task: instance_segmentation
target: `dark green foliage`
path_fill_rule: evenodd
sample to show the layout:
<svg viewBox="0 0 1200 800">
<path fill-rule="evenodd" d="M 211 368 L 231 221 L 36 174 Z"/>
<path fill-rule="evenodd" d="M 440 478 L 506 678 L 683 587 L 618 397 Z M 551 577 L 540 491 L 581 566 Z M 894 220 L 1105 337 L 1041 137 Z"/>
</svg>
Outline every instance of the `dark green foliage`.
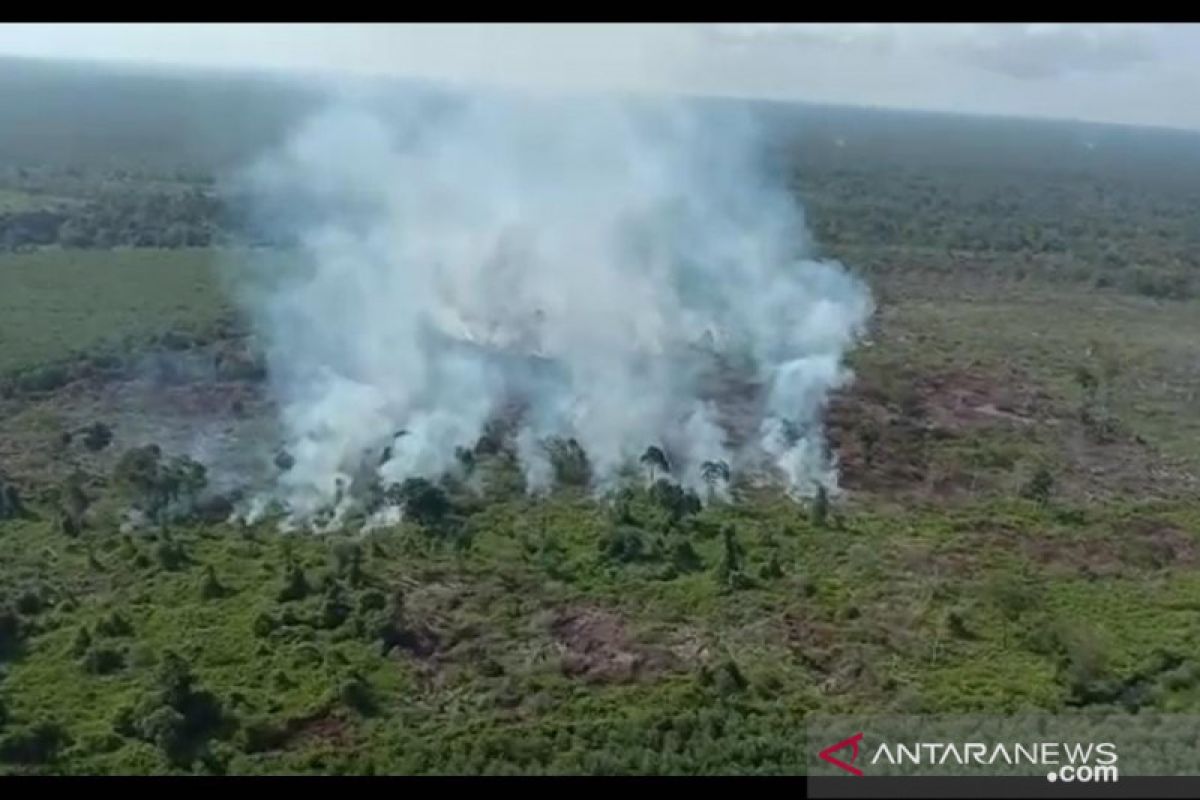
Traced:
<svg viewBox="0 0 1200 800">
<path fill-rule="evenodd" d="M 772 553 L 767 561 L 761 568 L 758 575 L 764 580 L 773 580 L 783 577 L 783 571 L 782 566 L 776 553 Z"/>
<path fill-rule="evenodd" d="M 0 475 L 0 521 L 16 518 L 24 515 L 25 511 L 20 495 L 16 487 L 6 481 Z"/>
<path fill-rule="evenodd" d="M 266 613 L 260 613 L 255 618 L 253 625 L 253 629 L 254 635 L 261 638 L 269 636 L 278 626 L 278 622 L 270 615 Z"/>
<path fill-rule="evenodd" d="M 545 441 L 544 447 L 552 467 L 556 482 L 559 486 L 568 487 L 585 488 L 590 485 L 592 477 L 592 469 L 587 455 L 576 439 L 570 438 L 551 437 Z"/>
<path fill-rule="evenodd" d="M 709 494 L 710 498 L 715 495 L 717 483 L 729 483 L 731 475 L 728 463 L 722 460 L 709 460 L 703 462 L 701 466 L 701 477 L 708 486 Z"/>
<path fill-rule="evenodd" d="M 286 451 L 279 451 L 274 458 L 274 464 L 280 471 L 285 472 L 290 470 L 295 464 L 295 459 L 291 454 Z"/>
<path fill-rule="evenodd" d="M 286 743 L 290 735 L 287 727 L 266 719 L 255 719 L 247 721 L 242 724 L 240 737 L 242 750 L 247 753 L 252 754 L 278 749 Z"/>
<path fill-rule="evenodd" d="M 477 462 L 475 451 L 460 446 L 455 448 L 455 457 L 462 470 L 464 475 L 469 476 L 474 472 Z"/>
<path fill-rule="evenodd" d="M 721 556 L 717 566 L 716 575 L 718 585 L 723 589 L 730 589 L 734 590 L 748 587 L 751 583 L 743 573 L 744 549 L 737 539 L 736 531 L 732 525 L 726 525 L 721 528 L 722 545 Z"/>
<path fill-rule="evenodd" d="M 307 596 L 311 590 L 307 577 L 302 568 L 292 563 L 286 570 L 282 586 L 277 596 L 278 602 L 285 603 L 300 600 Z"/>
<path fill-rule="evenodd" d="M 655 505 L 667 512 L 668 524 L 673 526 L 687 515 L 698 513 L 703 508 L 699 498 L 692 490 L 685 490 L 680 486 L 664 478 L 657 481 L 651 487 L 650 496 Z"/>
<path fill-rule="evenodd" d="M 339 700 L 349 708 L 365 716 L 369 716 L 375 713 L 377 706 L 371 686 L 361 675 L 354 674 L 342 683 L 339 689 Z"/>
<path fill-rule="evenodd" d="M 123 735 L 136 737 L 155 744 L 172 765 L 184 766 L 196 759 L 208 739 L 220 731 L 227 721 L 220 703 L 212 693 L 198 687 L 197 682 L 186 662 L 176 653 L 169 651 L 162 656 L 156 675 L 156 692 L 146 696 L 134 707 L 123 710 L 115 722 L 115 729 Z"/>
<path fill-rule="evenodd" d="M 140 738 L 155 745 L 174 763 L 185 763 L 184 752 L 188 746 L 187 729 L 187 720 L 180 711 L 168 705 L 162 705 L 149 712 L 135 724 L 135 731 Z"/>
<path fill-rule="evenodd" d="M 388 501 L 402 508 L 406 519 L 410 520 L 433 532 L 441 533 L 448 532 L 448 524 L 451 518 L 452 505 L 448 496 L 442 488 L 423 478 L 409 478 L 401 484 L 393 484 L 388 490 Z"/>
<path fill-rule="evenodd" d="M 634 491 L 626 487 L 618 491 L 614 499 L 611 509 L 613 521 L 618 525 L 636 525 L 637 521 L 633 513 Z"/>
<path fill-rule="evenodd" d="M 657 446 L 651 445 L 646 450 L 639 458 L 639 462 L 647 467 L 648 475 L 648 480 L 652 485 L 655 481 L 655 472 L 670 473 L 670 464 L 664 452 Z"/>
<path fill-rule="evenodd" d="M 15 610 L 5 605 L 0 605 L 0 662 L 10 657 L 16 652 L 22 640 L 24 632 L 21 619 Z"/>
<path fill-rule="evenodd" d="M 93 645 L 86 652 L 81 660 L 81 665 L 86 672 L 98 675 L 108 675 L 125 667 L 125 658 L 123 652 L 113 647 L 101 645 Z"/>
<path fill-rule="evenodd" d="M 133 503 L 155 521 L 162 521 L 171 504 L 179 505 L 184 513 L 191 513 L 193 504 L 207 484 L 206 467 L 185 456 L 178 456 L 164 462 L 161 449 L 152 444 L 126 451 L 117 462 L 113 472 L 113 483 L 128 494 Z"/>
<path fill-rule="evenodd" d="M 83 443 L 88 450 L 94 452 L 98 452 L 106 448 L 111 442 L 113 438 L 113 433 L 110 427 L 100 421 L 87 426 L 83 431 Z"/>
<path fill-rule="evenodd" d="M 365 575 L 362 568 L 363 558 L 363 550 L 359 543 L 352 541 L 338 541 L 333 548 L 333 556 L 335 564 L 335 571 L 337 575 L 346 579 L 351 587 L 357 588 L 365 582 Z"/>
<path fill-rule="evenodd" d="M 60 491 L 60 505 L 59 510 L 61 531 L 70 536 L 76 536 L 83 531 L 85 524 L 85 515 L 90 503 L 90 499 L 84 490 L 86 478 L 80 471 L 76 470 L 68 477 Z"/>
<path fill-rule="evenodd" d="M 66 367 L 59 365 L 48 365 L 27 370 L 17 378 L 17 390 L 23 393 L 37 394 L 52 392 L 67 384 L 71 379 L 71 373 Z"/>
<path fill-rule="evenodd" d="M 200 597 L 205 600 L 221 598 L 227 594 L 227 589 L 220 583 L 212 566 L 206 564 L 200 585 Z"/>
<path fill-rule="evenodd" d="M 984 586 L 986 596 L 999 610 L 1006 619 L 1014 621 L 1020 618 L 1023 614 L 1036 608 L 1039 602 L 1036 587 L 1028 575 L 999 574 Z"/>
<path fill-rule="evenodd" d="M 133 633 L 133 627 L 123 615 L 118 611 L 114 611 L 105 616 L 96 624 L 95 629 L 97 635 L 109 637 L 120 637 L 131 636 Z"/>
<path fill-rule="evenodd" d="M 54 761 L 62 749 L 70 743 L 70 738 L 64 728 L 56 722 L 42 721 L 9 730 L 0 740 L 0 761 L 9 763 L 26 764 L 45 764 Z"/>
<path fill-rule="evenodd" d="M 1076 383 L 1082 390 L 1086 401 L 1094 400 L 1095 394 L 1099 383 L 1098 379 L 1091 369 L 1084 365 L 1080 365 L 1075 368 L 1074 379 Z"/>
<path fill-rule="evenodd" d="M 702 570 L 704 566 L 703 561 L 689 540 L 684 539 L 676 542 L 671 551 L 671 564 L 678 573 L 685 574 Z"/>
<path fill-rule="evenodd" d="M 632 563 L 643 559 L 647 554 L 646 538 L 644 532 L 631 526 L 620 526 L 615 529 L 600 542 L 601 551 L 607 559 L 620 563 Z"/>
<path fill-rule="evenodd" d="M 320 626 L 328 629 L 337 628 L 347 620 L 352 612 L 352 608 L 347 599 L 344 591 L 338 583 L 334 582 L 327 589 L 320 609 Z"/>
<path fill-rule="evenodd" d="M 741 693 L 748 687 L 748 682 L 735 662 L 731 659 L 724 659 L 716 668 L 711 670 L 707 667 L 702 668 L 701 679 L 702 684 L 711 685 L 721 697 L 727 697 Z"/>
<path fill-rule="evenodd" d="M 154 550 L 155 558 L 161 568 L 168 571 L 177 571 L 186 566 L 189 561 L 187 554 L 182 544 L 176 541 L 164 539 L 156 544 Z"/>
<path fill-rule="evenodd" d="M 1055 483 L 1053 473 L 1045 466 L 1039 466 L 1030 478 L 1021 488 L 1021 496 L 1031 500 L 1041 505 L 1046 505 L 1049 501 Z"/>
<path fill-rule="evenodd" d="M 41 592 L 37 589 L 31 588 L 27 588 L 18 595 L 15 606 L 19 613 L 28 617 L 38 614 L 44 607 L 44 602 Z"/>
<path fill-rule="evenodd" d="M 947 613 L 947 626 L 951 636 L 960 639 L 972 639 L 976 638 L 975 634 L 970 630 L 966 622 L 964 615 L 960 610 L 953 609 Z"/>
<path fill-rule="evenodd" d="M 76 634 L 70 649 L 70 654 L 80 659 L 87 653 L 91 646 L 93 640 L 86 626 L 80 626 L 77 630 Z"/>
<path fill-rule="evenodd" d="M 816 493 L 812 502 L 810 510 L 810 519 L 813 526 L 819 528 L 823 528 L 827 526 L 829 511 L 829 501 L 827 489 L 822 485 L 816 486 Z"/>
<path fill-rule="evenodd" d="M 359 608 L 363 611 L 383 610 L 386 606 L 386 599 L 382 592 L 375 590 L 370 590 L 362 594 L 359 600 Z"/>
</svg>

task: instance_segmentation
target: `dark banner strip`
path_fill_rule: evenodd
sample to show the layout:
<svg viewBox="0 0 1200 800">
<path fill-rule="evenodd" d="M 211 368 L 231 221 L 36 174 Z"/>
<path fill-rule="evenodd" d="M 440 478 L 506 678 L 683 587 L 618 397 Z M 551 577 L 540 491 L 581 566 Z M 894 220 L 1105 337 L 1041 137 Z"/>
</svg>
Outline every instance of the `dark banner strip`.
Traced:
<svg viewBox="0 0 1200 800">
<path fill-rule="evenodd" d="M 969 797 L 973 800 L 992 798 L 1185 798 L 1192 800 L 1200 797 L 1200 777 L 1122 777 L 1114 782 L 1052 782 L 1043 777 L 992 776 L 988 777 L 942 776 L 914 777 L 811 777 L 807 779 L 808 798 L 956 798 Z"/>
</svg>

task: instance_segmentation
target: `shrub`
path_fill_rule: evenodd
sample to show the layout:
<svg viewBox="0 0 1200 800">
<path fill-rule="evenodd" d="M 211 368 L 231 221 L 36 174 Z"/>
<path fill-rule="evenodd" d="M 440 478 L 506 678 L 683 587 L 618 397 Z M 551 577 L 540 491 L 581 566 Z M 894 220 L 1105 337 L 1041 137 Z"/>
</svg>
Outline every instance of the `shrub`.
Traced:
<svg viewBox="0 0 1200 800">
<path fill-rule="evenodd" d="M 269 636 L 278 626 L 278 621 L 268 613 L 261 613 L 255 617 L 253 625 L 253 632 L 256 636 L 261 638 Z"/>
<path fill-rule="evenodd" d="M 814 499 L 811 508 L 811 521 L 814 527 L 822 528 L 826 527 L 829 510 L 829 505 L 828 492 L 824 486 L 818 485 Z"/>
<path fill-rule="evenodd" d="M 10 656 L 16 651 L 20 644 L 24 633 L 20 617 L 12 608 L 0 606 L 0 661 Z"/>
<path fill-rule="evenodd" d="M 444 490 L 424 478 L 410 478 L 399 484 L 394 484 L 387 489 L 387 501 L 401 507 L 406 518 L 428 529 L 436 531 L 441 529 L 452 509 L 451 503 L 448 496 Z"/>
<path fill-rule="evenodd" d="M 205 600 L 222 598 L 226 593 L 226 589 L 218 580 L 212 565 L 206 565 L 203 576 L 201 580 L 199 591 L 201 599 Z"/>
<path fill-rule="evenodd" d="M 305 573 L 298 565 L 292 564 L 287 569 L 282 586 L 277 596 L 279 602 L 284 603 L 300 600 L 307 596 L 311 590 Z"/>
<path fill-rule="evenodd" d="M 672 550 L 671 563 L 677 572 L 681 574 L 698 571 L 704 568 L 703 561 L 689 540 L 685 539 L 677 542 Z"/>
<path fill-rule="evenodd" d="M 345 681 L 339 689 L 339 700 L 348 707 L 364 715 L 369 715 L 375 712 L 376 706 L 372 690 L 368 682 L 359 675 L 355 674 Z"/>
<path fill-rule="evenodd" d="M 177 571 L 185 566 L 188 561 L 186 552 L 181 544 L 172 540 L 162 540 L 155 547 L 155 558 L 162 569 L 169 571 Z"/>
<path fill-rule="evenodd" d="M 0 761 L 11 763 L 43 764 L 53 761 L 60 750 L 71 741 L 62 725 L 51 721 L 42 721 L 12 731 L 0 739 Z"/>
<path fill-rule="evenodd" d="M 241 734 L 241 744 L 244 752 L 253 754 L 277 749 L 283 746 L 289 737 L 289 733 L 286 726 L 264 719 L 255 719 L 243 724 Z"/>
<path fill-rule="evenodd" d="M 332 629 L 341 626 L 350 615 L 352 609 L 346 601 L 343 590 L 337 583 L 333 583 L 327 591 L 320 612 L 320 623 L 321 627 Z"/>
<path fill-rule="evenodd" d="M 83 430 L 83 442 L 85 446 L 89 451 L 96 452 L 100 451 L 107 447 L 111 442 L 113 438 L 113 431 L 105 424 L 97 421 Z"/>
<path fill-rule="evenodd" d="M 50 365 L 37 368 L 26 372 L 17 379 L 17 387 L 21 392 L 38 393 L 51 392 L 67 384 L 70 380 L 70 372 L 62 365 Z"/>
<path fill-rule="evenodd" d="M 575 438 L 564 439 L 557 437 L 551 437 L 544 444 L 556 481 L 561 486 L 584 488 L 590 484 L 592 476 L 591 464 L 585 452 Z"/>
<path fill-rule="evenodd" d="M 1021 496 L 1031 500 L 1041 505 L 1046 505 L 1049 501 L 1054 485 L 1054 476 L 1046 466 L 1039 466 L 1028 481 L 1024 484 L 1021 490 Z"/>
<path fill-rule="evenodd" d="M 767 562 L 760 568 L 759 573 L 760 577 L 765 580 L 771 580 L 783 577 L 783 571 L 777 554 L 772 553 Z"/>
<path fill-rule="evenodd" d="M 95 629 L 97 634 L 110 637 L 119 637 L 132 635 L 133 631 L 132 625 L 128 621 L 119 611 L 113 611 L 98 622 Z"/>
<path fill-rule="evenodd" d="M 630 563 L 640 560 L 645 556 L 646 546 L 643 531 L 630 526 L 620 526 L 600 541 L 600 548 L 607 559 L 621 563 Z"/>
<path fill-rule="evenodd" d="M 89 673 L 99 675 L 107 675 L 122 669 L 125 665 L 124 653 L 111 647 L 99 646 L 93 646 L 86 653 L 82 660 L 83 669 Z"/>
<path fill-rule="evenodd" d="M 688 515 L 697 513 L 703 508 L 699 497 L 694 491 L 684 490 L 681 486 L 661 477 L 651 488 L 650 494 L 652 502 L 667 512 L 669 524 L 674 525 Z"/>
<path fill-rule="evenodd" d="M 730 659 L 726 659 L 718 667 L 713 676 L 713 686 L 721 696 L 727 696 L 744 691 L 748 686 L 748 682 L 735 662 Z"/>
<path fill-rule="evenodd" d="M 386 598 L 380 591 L 372 590 L 364 593 L 360 598 L 359 603 L 359 607 L 361 611 L 383 610 L 386 606 Z"/>
<path fill-rule="evenodd" d="M 81 659 L 89 650 L 93 640 L 86 626 L 80 626 L 77 630 L 70 649 L 70 654 Z"/>
<path fill-rule="evenodd" d="M 16 610 L 20 613 L 27 616 L 37 615 L 43 608 L 43 601 L 40 593 L 34 589 L 25 589 L 18 597 L 16 603 Z"/>
<path fill-rule="evenodd" d="M 336 573 L 340 576 L 345 577 L 353 588 L 359 586 L 363 583 L 365 577 L 362 570 L 362 563 L 363 555 L 362 548 L 357 542 L 343 541 L 336 544 L 333 549 Z"/>
<path fill-rule="evenodd" d="M 723 543 L 722 555 L 717 567 L 716 576 L 718 583 L 722 589 L 735 589 L 746 588 L 750 583 L 742 573 L 744 550 L 736 536 L 736 531 L 731 525 L 727 525 L 722 528 L 721 532 Z"/>
<path fill-rule="evenodd" d="M 17 518 L 24 515 L 25 511 L 20 495 L 16 487 L 0 478 L 0 520 Z"/>
</svg>

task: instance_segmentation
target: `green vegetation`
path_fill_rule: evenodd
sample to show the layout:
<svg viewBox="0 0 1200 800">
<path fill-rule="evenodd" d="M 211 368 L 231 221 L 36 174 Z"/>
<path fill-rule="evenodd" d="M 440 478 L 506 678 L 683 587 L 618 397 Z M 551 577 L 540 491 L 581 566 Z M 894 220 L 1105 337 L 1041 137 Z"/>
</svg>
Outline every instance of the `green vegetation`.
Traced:
<svg viewBox="0 0 1200 800">
<path fill-rule="evenodd" d="M 72 358 L 127 350 L 130 344 L 142 343 L 168 330 L 203 332 L 229 313 L 229 301 L 221 290 L 216 272 L 229 256 L 213 250 L 160 251 L 152 250 L 68 251 L 51 249 L 20 255 L 0 255 L 0 375 L 16 375 L 33 388 L 51 390 L 59 383 L 51 371 Z"/>
<path fill-rule="evenodd" d="M 818 492 L 801 503 L 749 484 L 723 461 L 704 464 L 705 499 L 680 487 L 664 450 L 649 441 L 637 473 L 607 498 L 591 498 L 589 455 L 571 438 L 547 442 L 555 488 L 529 497 L 497 425 L 456 454 L 461 476 L 364 487 L 366 508 L 402 508 L 404 522 L 327 534 L 281 533 L 271 515 L 251 526 L 228 524 L 229 499 L 213 497 L 213 475 L 177 447 L 136 442 L 107 414 L 126 385 L 118 365 L 165 353 L 202 359 L 225 384 L 243 388 L 264 378 L 263 365 L 242 342 L 215 270 L 246 252 L 169 245 L 221 241 L 214 175 L 271 139 L 303 104 L 294 96 L 242 115 L 265 90 L 190 86 L 194 113 L 256 129 L 203 137 L 159 108 L 148 120 L 145 97 L 169 107 L 179 87 L 166 78 L 123 76 L 127 126 L 96 126 L 96 141 L 72 141 L 104 104 L 66 103 L 93 89 L 92 79 L 27 65 L 23 74 L 0 70 L 0 87 L 14 89 L 0 117 L 0 229 L 35 231 L 0 255 L 0 694 L 0 773 L 803 773 L 802 725 L 808 713 L 1154 710 L 1194 713 L 1200 705 L 1200 570 L 1198 305 L 1196 141 L 1180 133 L 807 109 L 800 140 L 780 139 L 820 247 L 868 277 L 880 306 L 867 340 L 851 357 L 857 381 L 831 402 L 826 423 L 845 492 Z M 170 408 L 194 402 L 231 425 L 254 400 L 172 390 Z M 67 120 L 36 135 L 2 122 L 23 102 L 32 119 Z M 287 471 L 294 461 L 267 442 L 260 457 Z M 173 224 L 197 227 L 162 239 Z"/>
</svg>

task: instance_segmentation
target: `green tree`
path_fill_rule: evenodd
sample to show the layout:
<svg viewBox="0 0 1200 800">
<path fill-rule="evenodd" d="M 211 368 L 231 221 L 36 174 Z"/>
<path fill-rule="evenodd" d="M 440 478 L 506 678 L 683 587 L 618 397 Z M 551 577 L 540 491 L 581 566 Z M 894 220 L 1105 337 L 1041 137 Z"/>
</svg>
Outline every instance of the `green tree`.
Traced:
<svg viewBox="0 0 1200 800">
<path fill-rule="evenodd" d="M 716 576 L 719 585 L 724 589 L 739 589 L 745 587 L 749 583 L 743 574 L 744 549 L 737 539 L 735 528 L 731 525 L 724 525 L 721 530 L 722 541 L 723 547 L 721 557 L 718 563 Z"/>
<path fill-rule="evenodd" d="M 1046 505 L 1049 501 L 1055 482 L 1054 476 L 1047 466 L 1043 465 L 1038 467 L 1030 478 L 1022 488 L 1021 495 L 1026 498 L 1032 500 L 1040 505 Z"/>
<path fill-rule="evenodd" d="M 701 476 L 708 487 L 708 495 L 710 502 L 716 495 L 716 484 L 721 483 L 728 483 L 731 475 L 728 463 L 722 460 L 707 460 L 701 464 Z"/>
<path fill-rule="evenodd" d="M 811 508 L 811 521 L 814 527 L 823 528 L 827 525 L 829 510 L 829 501 L 827 489 L 822 485 L 817 485 L 816 493 Z"/>
<path fill-rule="evenodd" d="M 402 508 L 406 518 L 428 529 L 435 531 L 441 530 L 452 509 L 450 499 L 443 489 L 424 478 L 410 478 L 399 484 L 393 484 L 388 490 L 388 500 Z"/>
<path fill-rule="evenodd" d="M 666 473 L 670 473 L 670 466 L 667 457 L 661 448 L 651 445 L 646 450 L 639 459 L 640 463 L 647 467 L 649 484 L 653 485 L 655 482 L 655 476 L 656 470 Z"/>
<path fill-rule="evenodd" d="M 86 479 L 82 472 L 75 470 L 68 477 L 60 490 L 59 513 L 61 530 L 68 535 L 75 536 L 82 532 L 85 524 L 85 515 L 91 501 L 83 488 Z"/>
</svg>

